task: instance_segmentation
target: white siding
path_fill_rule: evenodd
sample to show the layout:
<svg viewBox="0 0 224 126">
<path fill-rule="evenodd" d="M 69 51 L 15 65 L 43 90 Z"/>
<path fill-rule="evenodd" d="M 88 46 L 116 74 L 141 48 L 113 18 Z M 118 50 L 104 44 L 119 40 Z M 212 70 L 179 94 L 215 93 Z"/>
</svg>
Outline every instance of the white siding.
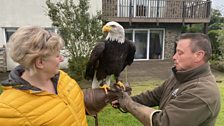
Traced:
<svg viewBox="0 0 224 126">
<path fill-rule="evenodd" d="M 90 7 L 89 11 L 92 15 L 96 15 L 97 13 L 97 11 L 102 11 L 102 0 L 90 0 L 89 3 Z"/>
<path fill-rule="evenodd" d="M 1 46 L 6 44 L 5 32 L 4 28 L 15 28 L 26 25 L 37 25 L 43 27 L 51 27 L 51 23 L 52 23 L 50 19 L 47 15 L 47 11 L 46 0 L 0 0 L 0 48 Z M 95 15 L 97 11 L 101 11 L 102 5 L 102 1 L 100 0 L 90 0 L 89 2 L 90 7 L 89 11 L 91 15 Z M 7 56 L 7 70 L 10 70 L 15 67 L 15 63 L 13 62 L 9 56 Z M 61 63 L 64 67 L 67 63 L 65 58 L 65 62 Z M 78 3 L 79 0 L 74 0 L 75 3 Z M 54 1 L 63 1 L 61 0 L 51 0 Z"/>
<path fill-rule="evenodd" d="M 4 34 L 4 32 L 3 28 L 0 27 L 0 48 L 4 46 L 3 45 L 5 44 Z"/>
<path fill-rule="evenodd" d="M 0 9 L 0 27 L 17 27 L 25 25 L 37 25 L 45 27 L 47 27 L 51 26 L 51 22 L 48 16 L 47 15 L 47 8 L 45 2 L 45 0 L 1 0 Z"/>
</svg>

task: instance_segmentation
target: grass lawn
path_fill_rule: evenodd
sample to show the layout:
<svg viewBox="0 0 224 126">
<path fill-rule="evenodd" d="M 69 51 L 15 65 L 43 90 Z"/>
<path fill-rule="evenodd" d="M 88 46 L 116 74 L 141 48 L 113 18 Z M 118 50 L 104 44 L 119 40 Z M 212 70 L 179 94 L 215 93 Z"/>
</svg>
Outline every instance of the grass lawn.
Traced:
<svg viewBox="0 0 224 126">
<path fill-rule="evenodd" d="M 103 109 L 104 110 L 100 112 L 98 116 L 99 124 L 101 126 L 143 126 L 138 120 L 134 118 L 131 114 L 127 113 L 122 113 L 118 110 L 115 109 L 110 106 L 112 105 L 109 105 Z M 163 82 L 164 81 L 156 80 L 155 81 L 145 82 L 141 84 L 135 84 L 131 85 L 133 90 L 132 93 L 133 95 L 138 94 L 148 89 L 150 90 L 154 88 Z M 223 126 L 224 122 L 224 104 L 223 100 L 224 96 L 224 76 L 221 76 L 216 79 L 218 80 L 222 80 L 222 82 L 220 83 L 218 83 L 219 89 L 220 87 L 221 97 L 221 101 L 222 103 L 221 110 L 220 112 L 215 126 Z M 87 116 L 87 118 L 89 126 L 94 126 L 94 121 L 95 121 L 93 117 Z"/>
<path fill-rule="evenodd" d="M 100 126 L 142 126 L 142 124 L 130 114 L 128 113 L 122 113 L 118 110 L 111 107 L 111 105 L 107 105 L 99 114 L 98 117 Z M 132 95 L 135 95 L 147 90 L 150 90 L 154 88 L 163 82 L 162 80 L 151 80 L 151 81 L 132 84 L 131 83 L 132 90 L 133 88 Z M 219 83 L 218 84 L 218 85 L 220 89 L 221 97 L 221 103 L 222 103 L 220 112 L 215 126 L 223 126 L 224 122 L 224 82 L 224 73 L 222 74 L 220 74 L 216 75 L 216 78 Z M 94 123 L 94 118 L 90 116 L 87 116 L 87 118 L 89 126 L 95 126 Z M 1 92 L 1 85 L 0 87 L 0 94 Z"/>
<path fill-rule="evenodd" d="M 224 122 L 224 73 L 217 73 L 219 74 L 215 74 L 215 75 L 217 82 L 220 82 L 218 83 L 217 83 L 219 87 L 221 96 L 221 109 L 218 116 L 216 123 L 216 125 L 214 126 L 223 126 Z"/>
</svg>

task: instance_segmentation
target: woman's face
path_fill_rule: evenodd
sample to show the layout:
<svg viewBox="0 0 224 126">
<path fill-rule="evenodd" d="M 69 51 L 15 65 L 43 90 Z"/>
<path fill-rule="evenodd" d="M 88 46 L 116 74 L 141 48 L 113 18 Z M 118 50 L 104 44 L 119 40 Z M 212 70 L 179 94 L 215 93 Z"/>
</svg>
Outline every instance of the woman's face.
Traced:
<svg viewBox="0 0 224 126">
<path fill-rule="evenodd" d="M 63 62 L 64 61 L 64 57 L 60 54 L 60 51 L 56 52 L 58 53 L 52 55 L 46 58 L 48 59 L 44 60 L 43 59 L 43 64 L 44 68 L 43 66 L 43 71 L 53 77 L 54 75 L 58 73 L 60 62 Z"/>
</svg>

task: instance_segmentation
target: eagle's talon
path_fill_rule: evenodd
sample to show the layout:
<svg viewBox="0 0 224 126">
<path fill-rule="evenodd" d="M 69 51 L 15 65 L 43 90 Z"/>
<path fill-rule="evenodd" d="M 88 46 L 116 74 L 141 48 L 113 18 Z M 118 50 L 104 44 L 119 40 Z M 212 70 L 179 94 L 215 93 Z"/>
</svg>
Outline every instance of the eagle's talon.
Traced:
<svg viewBox="0 0 224 126">
<path fill-rule="evenodd" d="M 122 87 L 125 92 L 126 89 L 124 85 L 121 81 L 118 81 L 116 84 L 121 87 Z"/>
<path fill-rule="evenodd" d="M 106 94 L 108 94 L 108 89 L 110 89 L 110 87 L 108 85 L 104 84 L 102 84 L 104 85 L 99 87 L 102 88 L 103 88 Z"/>
</svg>

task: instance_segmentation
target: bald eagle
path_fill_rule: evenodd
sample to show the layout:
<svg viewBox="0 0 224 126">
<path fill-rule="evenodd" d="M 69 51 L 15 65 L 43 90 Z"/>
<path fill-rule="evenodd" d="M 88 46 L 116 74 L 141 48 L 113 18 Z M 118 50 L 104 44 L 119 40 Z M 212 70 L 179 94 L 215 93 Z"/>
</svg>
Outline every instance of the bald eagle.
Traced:
<svg viewBox="0 0 224 126">
<path fill-rule="evenodd" d="M 110 75 L 114 75 L 117 84 L 121 84 L 122 85 L 120 78 L 119 79 L 120 74 L 124 69 L 127 65 L 131 65 L 133 61 L 136 49 L 136 48 L 133 42 L 126 39 L 125 38 L 125 33 L 124 29 L 119 23 L 112 21 L 107 23 L 107 24 L 103 26 L 102 31 L 108 33 L 107 36 L 104 41 L 97 44 L 96 45 L 92 51 L 86 68 L 85 79 L 89 80 L 93 80 L 92 84 L 92 88 L 97 88 L 97 87 L 105 85 L 105 84 L 109 86 L 110 84 Z"/>
</svg>

